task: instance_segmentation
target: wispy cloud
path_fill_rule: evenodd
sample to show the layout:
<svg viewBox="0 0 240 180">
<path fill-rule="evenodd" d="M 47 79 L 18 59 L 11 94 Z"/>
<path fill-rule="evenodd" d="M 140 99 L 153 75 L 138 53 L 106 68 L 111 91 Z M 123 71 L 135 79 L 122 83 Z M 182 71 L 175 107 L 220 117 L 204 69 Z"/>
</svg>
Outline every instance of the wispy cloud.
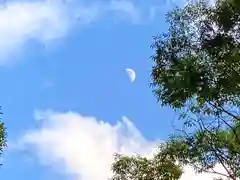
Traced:
<svg viewBox="0 0 240 180">
<path fill-rule="evenodd" d="M 19 53 L 21 48 L 28 40 L 33 39 L 43 43 L 50 41 L 54 39 L 59 38 L 65 35 L 68 30 L 70 26 L 69 16 L 67 14 L 61 7 L 55 4 L 48 2 L 11 2 L 6 5 L 6 7 L 0 10 L 0 65 L 3 65 L 11 60 L 10 56 L 16 53 Z"/>
<path fill-rule="evenodd" d="M 111 0 L 109 4 L 109 10 L 117 13 L 121 17 L 123 15 L 127 15 L 128 20 L 130 18 L 133 23 L 139 23 L 141 21 L 143 14 L 142 15 L 142 10 L 141 8 L 136 6 L 132 1 L 126 0 Z"/>
<path fill-rule="evenodd" d="M 116 152 L 128 155 L 133 155 L 136 153 L 146 156 L 150 156 L 155 150 L 157 143 L 161 141 L 148 141 L 134 125 L 131 121 L 124 117 L 116 124 L 112 125 L 106 122 L 99 120 L 95 117 L 83 116 L 77 113 L 70 112 L 64 113 L 49 111 L 40 111 L 35 114 L 35 118 L 43 123 L 39 128 L 28 131 L 20 138 L 19 143 L 23 149 L 34 149 L 33 153 L 38 156 L 39 160 L 46 165 L 51 166 L 55 169 L 67 174 L 72 173 L 76 175 L 76 180 L 107 180 L 111 175 L 110 167 L 113 161 L 113 154 Z M 199 180 L 203 178 L 206 180 L 212 180 L 213 175 L 204 173 L 200 175 L 196 175 L 192 169 L 187 166 L 181 180 L 186 180 L 190 179 L 195 180 Z"/>
<path fill-rule="evenodd" d="M 113 1 L 106 3 L 90 3 L 90 5 L 83 5 L 80 0 L 75 6 L 72 3 L 55 0 L 47 0 L 43 1 L 15 1 L 6 3 L 6 6 L 0 10 L 0 65 L 5 65 L 13 60 L 15 55 L 22 52 L 24 46 L 29 40 L 33 40 L 45 44 L 50 42 L 56 39 L 61 38 L 67 35 L 74 24 L 84 24 L 92 22 L 105 13 L 116 12 L 129 15 L 131 17 L 136 18 L 137 11 L 131 2 L 124 1 Z"/>
</svg>

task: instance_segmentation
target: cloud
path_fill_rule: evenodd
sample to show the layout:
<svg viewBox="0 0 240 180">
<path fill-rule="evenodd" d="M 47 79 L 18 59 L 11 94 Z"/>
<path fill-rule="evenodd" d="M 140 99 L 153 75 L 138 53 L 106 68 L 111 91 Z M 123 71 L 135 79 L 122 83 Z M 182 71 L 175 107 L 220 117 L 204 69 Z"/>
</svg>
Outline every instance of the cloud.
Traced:
<svg viewBox="0 0 240 180">
<path fill-rule="evenodd" d="M 146 155 L 150 154 L 156 143 L 147 141 L 130 121 L 125 117 L 119 122 L 114 125 L 98 120 L 94 117 L 83 116 L 79 114 L 71 112 L 65 113 L 47 111 L 45 112 L 37 112 L 35 115 L 36 119 L 42 120 L 42 127 L 43 128 L 27 132 L 21 139 L 20 144 L 28 148 L 30 147 L 36 149 L 34 150 L 44 163 L 55 167 L 62 163 L 65 165 L 60 169 L 64 169 L 66 173 L 72 173 L 77 175 L 77 180 L 106 180 L 110 175 L 110 168 L 113 158 L 114 153 L 118 152 L 129 155 L 136 153 Z"/>
<path fill-rule="evenodd" d="M 213 180 L 221 177 L 223 180 L 227 180 L 226 177 L 217 175 L 212 173 L 207 173 L 195 174 L 195 171 L 190 167 L 185 167 L 184 170 L 184 172 L 181 178 L 179 179 L 182 180 L 190 180 L 188 179 L 195 180 L 203 180 L 201 179 L 208 180 Z M 217 164 L 214 169 L 217 172 L 224 173 L 222 174 L 227 174 L 223 167 L 219 164 Z"/>
<path fill-rule="evenodd" d="M 142 16 L 141 8 L 138 8 L 132 1 L 124 0 L 111 0 L 109 6 L 109 10 L 117 13 L 120 14 L 120 18 L 123 14 L 127 15 L 127 18 L 130 18 L 133 23 L 140 23 L 143 17 Z"/>
<path fill-rule="evenodd" d="M 159 141 L 148 141 L 134 125 L 131 121 L 124 117 L 117 123 L 112 125 L 108 123 L 89 116 L 83 116 L 77 113 L 71 112 L 64 113 L 51 111 L 39 111 L 35 113 L 35 117 L 38 123 L 42 122 L 40 128 L 28 131 L 20 138 L 18 146 L 24 150 L 29 149 L 38 156 L 40 162 L 46 165 L 54 167 L 54 169 L 67 174 L 76 174 L 76 180 L 107 180 L 107 178 L 111 176 L 110 168 L 113 161 L 113 154 L 117 152 L 127 155 L 133 155 L 137 153 L 144 156 L 151 156 L 155 150 L 156 146 Z M 212 180 L 213 175 L 204 173 L 197 176 L 192 169 L 187 166 L 181 180 L 186 180 L 190 179 L 195 180 L 199 180 L 203 178 L 206 180 Z M 63 165 L 60 168 L 59 164 Z"/>
<path fill-rule="evenodd" d="M 95 1 L 89 5 L 84 5 L 81 0 L 74 4 L 75 0 L 70 2 L 57 0 L 45 0 L 43 1 L 19 1 L 7 2 L 5 7 L 1 7 L 0 12 L 0 66 L 5 65 L 13 60 L 13 56 L 22 52 L 23 48 L 29 40 L 33 40 L 43 44 L 47 44 L 55 40 L 66 36 L 74 24 L 84 24 L 89 23 L 97 19 L 101 15 L 114 12 L 123 15 L 128 15 L 132 19 L 138 18 L 136 7 L 131 2 L 118 0 L 112 1 L 105 3 L 97 3 Z"/>
<path fill-rule="evenodd" d="M 7 3 L 5 7 L 0 10 L 0 65 L 3 65 L 8 62 L 12 59 L 8 56 L 18 52 L 27 41 L 33 39 L 43 43 L 59 38 L 65 35 L 70 25 L 69 17 L 66 11 L 57 4 L 52 3 L 47 1 L 35 1 L 30 2 L 11 2 Z"/>
</svg>

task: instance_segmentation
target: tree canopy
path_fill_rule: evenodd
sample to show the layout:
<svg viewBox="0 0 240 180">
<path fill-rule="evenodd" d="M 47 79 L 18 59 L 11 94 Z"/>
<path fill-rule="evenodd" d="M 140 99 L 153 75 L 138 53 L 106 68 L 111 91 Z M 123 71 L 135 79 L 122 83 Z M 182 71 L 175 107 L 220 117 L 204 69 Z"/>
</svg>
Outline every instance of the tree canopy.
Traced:
<svg viewBox="0 0 240 180">
<path fill-rule="evenodd" d="M 3 122 L 1 120 L 0 123 L 0 155 L 2 155 L 4 148 L 7 146 L 6 141 L 6 137 L 7 135 L 5 126 Z M 0 114 L 2 114 L 1 111 Z"/>
<path fill-rule="evenodd" d="M 0 155 L 3 151 L 3 148 L 6 147 L 6 131 L 4 125 L 4 123 L 0 122 Z"/>
<path fill-rule="evenodd" d="M 178 7 L 168 13 L 166 17 L 166 21 L 169 25 L 168 31 L 155 37 L 152 47 L 155 51 L 152 57 L 154 64 L 152 70 L 152 81 L 151 86 L 158 101 L 163 106 L 169 106 L 176 110 L 182 111 L 179 117 L 185 123 L 183 128 L 175 132 L 160 148 L 155 158 L 165 157 L 173 164 L 179 163 L 179 171 L 171 171 L 172 177 L 179 178 L 181 175 L 181 168 L 185 165 L 189 165 L 195 169 L 197 173 L 206 172 L 211 172 L 224 178 L 235 180 L 240 177 L 240 0 L 217 0 L 215 5 L 213 6 L 204 1 L 189 4 L 182 8 Z M 126 178 L 125 170 L 131 167 L 130 163 L 143 163 L 146 167 L 157 159 L 141 161 L 137 161 L 143 157 L 136 158 L 132 157 L 119 156 L 122 158 L 116 159 L 113 165 L 114 178 L 122 179 Z M 133 168 L 134 174 L 127 179 L 137 180 L 154 179 L 149 171 L 145 171 L 140 168 Z M 213 169 L 218 163 L 224 168 L 226 172 L 220 172 Z M 162 170 L 168 172 L 168 168 L 162 165 Z M 165 179 L 160 176 L 158 179 Z"/>
<path fill-rule="evenodd" d="M 116 154 L 115 158 L 115 162 L 112 167 L 113 173 L 114 171 L 114 177 L 113 175 L 112 180 L 127 180 L 134 179 L 139 180 L 137 179 L 150 180 L 160 180 L 158 179 L 165 180 L 175 180 L 179 179 L 182 173 L 180 166 L 175 164 L 175 162 L 170 159 L 163 153 L 157 153 L 151 158 L 142 157 L 138 155 L 139 156 L 135 156 L 129 157 Z M 162 152 L 164 151 L 159 151 Z"/>
<path fill-rule="evenodd" d="M 175 157 L 185 163 L 189 163 L 199 172 L 211 170 L 217 164 L 221 164 L 227 172 L 226 177 L 233 179 L 240 177 L 240 89 L 240 1 L 236 0 L 218 0 L 215 6 L 209 6 L 205 0 L 198 3 L 192 3 L 181 9 L 177 8 L 167 15 L 167 21 L 170 25 L 168 33 L 164 33 L 156 37 L 152 47 L 156 50 L 153 59 L 155 64 L 152 71 L 152 76 L 154 93 L 163 106 L 168 105 L 175 109 L 188 109 L 181 114 L 180 118 L 185 119 L 185 124 L 192 129 L 194 128 L 194 132 L 185 129 L 180 136 L 173 137 L 168 143 L 168 148 L 176 147 L 176 150 Z M 182 146 L 176 146 L 180 141 Z"/>
<path fill-rule="evenodd" d="M 152 73 L 154 92 L 158 99 L 164 105 L 169 105 L 174 108 L 179 108 L 184 106 L 191 100 L 195 100 L 201 106 L 208 104 L 216 105 L 220 108 L 226 104 L 231 104 L 239 107 L 240 97 L 240 28 L 239 24 L 240 20 L 240 1 L 236 0 L 223 0 L 217 1 L 216 6 L 209 6 L 206 2 L 202 1 L 196 4 L 188 4 L 184 9 L 177 8 L 167 14 L 167 21 L 170 25 L 168 32 L 155 37 L 155 41 L 152 47 L 156 50 L 153 59 L 155 64 Z"/>
</svg>

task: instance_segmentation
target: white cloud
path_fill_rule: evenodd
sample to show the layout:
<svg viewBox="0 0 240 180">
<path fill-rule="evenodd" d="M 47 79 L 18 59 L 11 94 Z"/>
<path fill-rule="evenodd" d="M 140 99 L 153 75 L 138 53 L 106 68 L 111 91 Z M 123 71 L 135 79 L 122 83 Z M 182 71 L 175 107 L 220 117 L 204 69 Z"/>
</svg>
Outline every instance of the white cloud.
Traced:
<svg viewBox="0 0 240 180">
<path fill-rule="evenodd" d="M 116 124 L 112 125 L 106 122 L 98 120 L 95 117 L 83 116 L 77 113 L 70 112 L 64 113 L 49 111 L 40 111 L 34 114 L 38 122 L 42 122 L 41 128 L 29 131 L 20 139 L 19 144 L 23 149 L 34 148 L 33 152 L 38 156 L 40 161 L 46 165 L 49 165 L 67 174 L 70 173 L 76 174 L 76 180 L 107 180 L 111 175 L 110 167 L 113 159 L 113 154 L 116 152 L 128 155 L 132 155 L 136 153 L 146 156 L 150 156 L 154 150 L 158 141 L 149 141 L 144 138 L 134 124 L 125 117 L 121 121 Z M 203 178 L 206 180 L 212 180 L 213 175 L 204 173 L 205 174 L 196 175 L 191 168 L 186 167 L 181 180 L 186 180 L 190 179 L 195 180 L 199 180 Z M 59 163 L 64 166 L 59 167 Z"/>
<path fill-rule="evenodd" d="M 221 177 L 224 180 L 226 180 L 226 177 L 218 175 L 211 173 L 206 173 L 196 174 L 194 170 L 190 167 L 185 167 L 184 170 L 184 172 L 181 178 L 179 179 L 182 180 L 190 180 L 188 179 L 195 180 L 200 180 L 204 179 L 205 180 L 213 180 Z M 227 174 L 223 167 L 219 164 L 217 164 L 214 169 L 217 172 L 224 173 L 222 174 Z"/>
<path fill-rule="evenodd" d="M 4 8 L 0 9 L 0 65 L 6 65 L 9 61 L 13 60 L 12 56 L 22 52 L 24 46 L 28 40 L 34 40 L 41 43 L 45 44 L 50 42 L 56 39 L 61 38 L 67 35 L 73 24 L 80 23 L 88 23 L 94 20 L 102 14 L 106 13 L 110 13 L 110 11 L 118 12 L 122 14 L 127 14 L 131 17 L 136 18 L 136 13 L 137 11 L 134 6 L 131 2 L 113 1 L 106 3 L 91 3 L 87 6 L 83 5 L 80 0 L 78 3 L 65 2 L 58 0 L 46 0 L 42 1 L 30 1 L 22 2 L 20 1 L 8 2 Z"/>
<path fill-rule="evenodd" d="M 63 161 L 65 172 L 77 174 L 79 180 L 107 180 L 110 174 L 110 168 L 113 158 L 113 154 L 117 152 L 130 155 L 130 154 L 139 153 L 143 155 L 148 155 L 152 150 L 156 143 L 154 142 L 148 142 L 135 127 L 126 117 L 123 117 L 122 121 L 114 125 L 98 120 L 94 117 L 86 117 L 79 114 L 70 112 L 66 113 L 60 113 L 48 111 L 49 112 L 39 112 L 35 115 L 38 120 L 43 119 L 43 125 L 41 129 L 27 132 L 23 137 L 20 142 L 25 145 L 31 145 L 35 148 L 38 155 L 42 158 L 43 162 L 53 166 L 58 166 L 56 162 Z"/>
<path fill-rule="evenodd" d="M 27 40 L 33 39 L 44 43 L 51 40 L 61 37 L 65 35 L 69 27 L 70 23 L 69 18 L 70 18 L 62 8 L 56 4 L 51 3 L 46 1 L 47 2 L 14 2 L 8 3 L 6 7 L 0 10 L 0 65 L 3 65 L 10 60 L 9 56 L 20 51 L 20 50 Z"/>
<path fill-rule="evenodd" d="M 115 12 L 120 15 L 121 18 L 122 14 L 128 15 L 127 16 L 128 20 L 130 18 L 133 23 L 140 23 L 143 17 L 142 16 L 141 8 L 138 8 L 132 1 L 126 0 L 111 0 L 109 6 L 109 10 Z"/>
</svg>

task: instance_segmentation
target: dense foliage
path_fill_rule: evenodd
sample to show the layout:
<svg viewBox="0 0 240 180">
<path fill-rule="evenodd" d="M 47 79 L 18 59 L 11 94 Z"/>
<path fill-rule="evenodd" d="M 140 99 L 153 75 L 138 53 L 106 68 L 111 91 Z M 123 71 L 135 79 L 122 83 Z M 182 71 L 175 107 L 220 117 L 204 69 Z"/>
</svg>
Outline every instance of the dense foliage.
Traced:
<svg viewBox="0 0 240 180">
<path fill-rule="evenodd" d="M 3 151 L 6 146 L 6 137 L 7 133 L 6 135 L 6 129 L 3 122 L 0 121 L 0 155 L 2 155 Z M 2 114 L 1 112 L 0 114 Z"/>
<path fill-rule="evenodd" d="M 155 42 L 153 46 L 156 52 L 153 58 L 155 65 L 152 74 L 154 91 L 158 99 L 164 105 L 170 105 L 174 108 L 179 108 L 184 106 L 190 100 L 195 99 L 200 106 L 212 104 L 220 108 L 226 104 L 231 104 L 239 107 L 240 97 L 240 63 L 239 59 L 240 55 L 240 1 L 236 0 L 222 0 L 217 3 L 216 7 L 212 7 L 203 2 L 196 4 L 190 4 L 182 9 L 178 8 L 168 14 L 167 21 L 170 25 L 169 31 L 155 38 Z"/>
<path fill-rule="evenodd" d="M 179 179 L 182 173 L 180 166 L 177 165 L 170 159 L 164 154 L 159 153 L 153 156 L 153 158 L 149 159 L 139 156 L 134 156 L 130 157 L 118 155 L 115 156 L 115 162 L 112 167 L 113 173 L 114 171 L 114 177 L 113 175 L 112 180 L 129 180 L 133 179 L 140 180 L 160 180 L 158 179 L 165 180 L 175 180 Z"/>
</svg>

